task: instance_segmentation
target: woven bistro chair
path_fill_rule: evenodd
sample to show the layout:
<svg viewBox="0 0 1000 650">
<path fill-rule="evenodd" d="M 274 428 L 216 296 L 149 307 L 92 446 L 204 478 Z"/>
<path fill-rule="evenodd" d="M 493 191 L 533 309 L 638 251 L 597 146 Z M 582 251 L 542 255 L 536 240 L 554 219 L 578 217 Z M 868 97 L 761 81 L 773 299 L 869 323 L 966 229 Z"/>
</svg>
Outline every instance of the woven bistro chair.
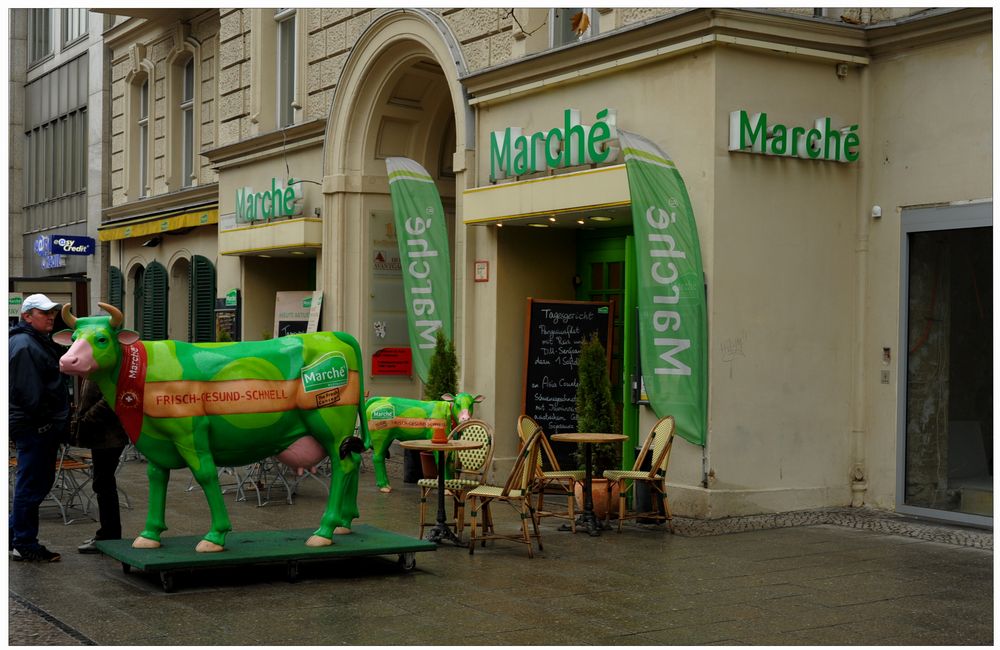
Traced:
<svg viewBox="0 0 1000 650">
<path fill-rule="evenodd" d="M 514 466 L 502 487 L 486 484 L 477 487 L 468 492 L 471 517 L 471 532 L 469 546 L 470 555 L 474 553 L 477 541 L 485 545 L 486 540 L 501 539 L 527 544 L 529 558 L 533 558 L 532 537 L 537 540 L 539 550 L 543 550 L 537 517 L 532 505 L 531 488 L 535 473 L 540 446 L 539 439 L 543 433 L 539 431 L 531 436 L 518 453 Z M 520 534 L 500 534 L 495 531 L 493 518 L 489 510 L 493 502 L 506 503 L 519 513 L 521 526 Z M 483 527 L 483 534 L 478 536 L 477 517 L 479 512 L 484 512 Z M 529 519 L 534 533 L 527 528 Z"/>
<path fill-rule="evenodd" d="M 536 514 L 538 518 L 550 516 L 568 520 L 571 529 L 575 534 L 575 497 L 574 490 L 576 481 L 583 482 L 585 470 L 561 470 L 553 449 L 540 425 L 531 416 L 521 415 L 517 422 L 517 430 L 522 445 L 536 431 L 542 432 L 539 441 L 541 450 L 538 456 L 536 479 L 532 489 L 537 495 Z M 546 510 L 544 506 L 544 497 L 548 490 L 555 490 L 556 496 L 566 496 L 567 506 L 565 511 Z M 544 469 L 546 461 L 549 469 Z"/>
<path fill-rule="evenodd" d="M 459 424 L 449 435 L 449 439 L 458 439 L 482 442 L 482 447 L 454 452 L 457 457 L 455 477 L 445 479 L 445 488 L 451 492 L 455 509 L 455 534 L 461 536 L 464 528 L 464 516 L 466 496 L 470 490 L 485 483 L 491 464 L 493 455 L 493 428 L 484 421 L 472 419 Z M 428 523 L 426 517 L 427 501 L 430 496 L 436 504 L 436 495 L 439 480 L 435 479 L 420 479 L 417 483 L 421 490 L 420 501 L 419 538 L 423 537 L 425 527 L 435 525 L 433 521 Z"/>
<path fill-rule="evenodd" d="M 675 425 L 673 416 L 666 416 L 658 421 L 653 427 L 636 459 L 632 470 L 606 470 L 602 475 L 609 480 L 608 499 L 608 517 L 612 506 L 610 502 L 613 484 L 618 483 L 620 489 L 618 533 L 622 532 L 622 521 L 627 518 L 648 518 L 667 522 L 670 532 L 674 532 L 672 517 L 666 490 L 667 469 L 674 437 Z M 646 483 L 650 488 L 652 493 L 658 494 L 662 500 L 662 513 L 653 501 L 653 511 L 643 512 L 633 511 L 626 514 L 626 491 L 634 486 L 639 482 Z M 640 469 L 648 454 L 652 454 L 651 470 Z"/>
</svg>

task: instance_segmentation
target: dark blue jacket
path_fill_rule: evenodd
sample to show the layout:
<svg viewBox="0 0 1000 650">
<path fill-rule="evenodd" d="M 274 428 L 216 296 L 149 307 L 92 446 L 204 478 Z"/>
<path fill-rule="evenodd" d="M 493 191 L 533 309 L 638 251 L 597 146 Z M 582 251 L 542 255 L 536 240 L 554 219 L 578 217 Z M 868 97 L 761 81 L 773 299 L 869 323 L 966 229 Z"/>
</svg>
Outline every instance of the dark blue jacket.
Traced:
<svg viewBox="0 0 1000 650">
<path fill-rule="evenodd" d="M 9 418 L 10 434 L 13 439 L 20 435 L 37 433 L 41 429 L 51 430 L 54 434 L 63 435 L 67 429 L 70 407 L 69 391 L 66 377 L 59 372 L 58 364 L 62 349 L 48 335 L 38 332 L 22 320 L 9 330 Z"/>
</svg>

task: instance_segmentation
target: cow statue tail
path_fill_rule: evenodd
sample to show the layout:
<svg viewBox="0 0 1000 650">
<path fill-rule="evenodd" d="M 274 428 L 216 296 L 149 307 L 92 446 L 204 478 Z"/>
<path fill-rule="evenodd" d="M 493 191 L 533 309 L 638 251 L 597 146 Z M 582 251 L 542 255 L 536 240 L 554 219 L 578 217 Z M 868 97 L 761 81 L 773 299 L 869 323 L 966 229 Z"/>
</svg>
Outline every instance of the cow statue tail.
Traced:
<svg viewBox="0 0 1000 650">
<path fill-rule="evenodd" d="M 357 408 L 361 434 L 362 450 L 366 450 L 371 448 L 371 440 L 365 412 L 365 405 L 364 370 L 363 366 L 364 362 L 360 346 L 356 339 L 349 334 L 341 332 L 335 332 L 336 336 L 342 341 L 351 346 L 356 356 L 358 364 L 359 396 Z M 342 444 L 341 454 L 344 455 L 344 448 Z"/>
</svg>

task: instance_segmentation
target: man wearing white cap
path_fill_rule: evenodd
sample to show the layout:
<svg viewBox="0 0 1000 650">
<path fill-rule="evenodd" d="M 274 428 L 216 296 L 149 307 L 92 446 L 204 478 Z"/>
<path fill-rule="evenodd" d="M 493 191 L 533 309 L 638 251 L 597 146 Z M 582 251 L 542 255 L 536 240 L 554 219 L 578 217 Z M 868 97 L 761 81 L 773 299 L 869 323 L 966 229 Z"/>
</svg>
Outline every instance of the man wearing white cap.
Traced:
<svg viewBox="0 0 1000 650">
<path fill-rule="evenodd" d="M 45 548 L 38 542 L 39 506 L 51 489 L 54 482 L 58 448 L 65 435 L 69 418 L 69 391 L 64 377 L 59 371 L 58 362 L 63 350 L 50 339 L 60 305 L 43 294 L 34 294 L 27 297 L 21 305 L 21 321 L 9 331 L 9 433 L 17 448 L 17 468 L 13 500 L 9 520 L 10 547 L 15 561 L 56 562 L 61 556 Z"/>
</svg>

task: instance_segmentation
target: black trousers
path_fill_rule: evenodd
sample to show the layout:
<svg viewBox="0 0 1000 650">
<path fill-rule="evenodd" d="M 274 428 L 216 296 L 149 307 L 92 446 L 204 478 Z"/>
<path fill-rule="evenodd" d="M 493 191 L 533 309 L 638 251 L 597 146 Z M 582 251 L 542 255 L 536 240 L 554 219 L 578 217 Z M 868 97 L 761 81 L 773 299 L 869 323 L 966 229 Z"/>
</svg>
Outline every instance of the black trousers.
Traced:
<svg viewBox="0 0 1000 650">
<path fill-rule="evenodd" d="M 92 488 L 96 496 L 99 512 L 100 527 L 94 537 L 99 540 L 108 539 L 120 539 L 122 535 L 118 493 L 115 474 L 124 446 L 118 447 L 92 450 L 93 471 Z"/>
</svg>

